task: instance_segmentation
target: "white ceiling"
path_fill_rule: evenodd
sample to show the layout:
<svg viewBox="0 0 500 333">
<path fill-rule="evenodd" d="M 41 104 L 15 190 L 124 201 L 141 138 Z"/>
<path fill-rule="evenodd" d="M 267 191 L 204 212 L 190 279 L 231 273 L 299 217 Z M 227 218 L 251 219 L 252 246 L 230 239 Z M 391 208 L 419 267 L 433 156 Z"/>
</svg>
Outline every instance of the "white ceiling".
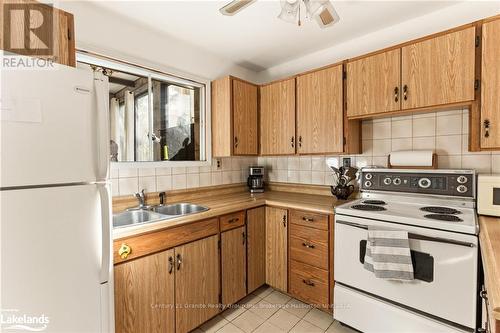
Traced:
<svg viewBox="0 0 500 333">
<path fill-rule="evenodd" d="M 224 16 L 219 13 L 218 9 L 231 0 L 225 1 L 95 1 L 95 5 L 103 7 L 115 13 L 162 33 L 178 39 L 220 56 L 234 63 L 257 72 L 305 55 L 396 24 L 458 3 L 457 1 L 332 1 L 341 21 L 329 28 L 322 29 L 313 21 L 304 21 L 301 27 L 281 21 L 277 17 L 280 11 L 280 1 L 259 0 L 234 16 Z"/>
</svg>

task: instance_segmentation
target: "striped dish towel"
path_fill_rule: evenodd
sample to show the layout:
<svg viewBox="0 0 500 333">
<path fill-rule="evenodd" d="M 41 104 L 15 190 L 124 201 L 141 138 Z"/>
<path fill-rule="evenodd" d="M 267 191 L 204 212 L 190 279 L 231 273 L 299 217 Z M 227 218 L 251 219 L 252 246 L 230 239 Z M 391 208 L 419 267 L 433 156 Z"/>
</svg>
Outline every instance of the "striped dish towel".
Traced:
<svg viewBox="0 0 500 333">
<path fill-rule="evenodd" d="M 368 238 L 366 246 L 366 251 L 364 261 L 364 268 L 374 273 L 377 278 L 404 281 L 410 281 L 414 279 L 414 273 L 409 244 L 408 231 L 394 230 L 369 226 L 368 231 Z"/>
</svg>

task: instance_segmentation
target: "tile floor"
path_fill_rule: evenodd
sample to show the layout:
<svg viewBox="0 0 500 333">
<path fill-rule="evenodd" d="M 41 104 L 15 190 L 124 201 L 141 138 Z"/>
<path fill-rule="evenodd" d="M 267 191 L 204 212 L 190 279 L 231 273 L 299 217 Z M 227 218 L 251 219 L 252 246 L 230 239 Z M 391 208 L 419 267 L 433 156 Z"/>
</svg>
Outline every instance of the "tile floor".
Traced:
<svg viewBox="0 0 500 333">
<path fill-rule="evenodd" d="M 252 332 L 259 333 L 279 333 L 283 332 L 302 333 L 354 333 L 355 331 L 341 325 L 333 319 L 331 315 L 313 308 L 306 304 L 288 296 L 270 287 L 265 286 L 257 290 L 242 300 L 238 305 L 226 310 L 194 331 L 192 333 L 248 333 Z"/>
</svg>

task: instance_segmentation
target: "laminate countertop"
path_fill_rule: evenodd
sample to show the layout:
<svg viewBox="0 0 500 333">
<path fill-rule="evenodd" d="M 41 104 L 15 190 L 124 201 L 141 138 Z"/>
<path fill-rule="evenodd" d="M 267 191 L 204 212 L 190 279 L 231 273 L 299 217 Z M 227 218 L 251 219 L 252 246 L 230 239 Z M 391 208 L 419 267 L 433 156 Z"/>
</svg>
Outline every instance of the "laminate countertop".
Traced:
<svg viewBox="0 0 500 333">
<path fill-rule="evenodd" d="M 273 191 L 268 191 L 260 194 L 251 194 L 247 192 L 242 192 L 211 196 L 208 192 L 206 198 L 198 198 L 187 201 L 191 203 L 207 206 L 209 210 L 204 212 L 156 222 L 118 228 L 113 229 L 113 239 L 117 240 L 181 225 L 223 215 L 237 211 L 248 209 L 265 205 L 281 207 L 307 211 L 325 214 L 334 214 L 334 207 L 347 202 L 343 200 L 338 200 L 332 196 L 318 195 L 298 193 Z"/>
<path fill-rule="evenodd" d="M 487 216 L 479 216 L 480 231 L 479 238 L 484 272 L 484 276 L 487 290 L 487 294 L 490 311 L 491 311 L 490 316 L 500 322 L 500 218 Z"/>
</svg>

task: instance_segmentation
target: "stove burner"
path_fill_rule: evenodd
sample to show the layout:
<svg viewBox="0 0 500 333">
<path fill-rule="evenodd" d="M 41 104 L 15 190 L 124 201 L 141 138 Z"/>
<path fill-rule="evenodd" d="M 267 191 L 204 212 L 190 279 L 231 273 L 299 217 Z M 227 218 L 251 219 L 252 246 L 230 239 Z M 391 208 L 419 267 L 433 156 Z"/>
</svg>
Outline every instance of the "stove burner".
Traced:
<svg viewBox="0 0 500 333">
<path fill-rule="evenodd" d="M 381 200 L 365 200 L 361 203 L 371 205 L 386 205 L 386 202 L 385 202 Z"/>
<path fill-rule="evenodd" d="M 443 221 L 456 222 L 462 222 L 463 220 L 458 217 L 454 215 L 438 214 L 428 214 L 423 216 L 426 218 Z"/>
<path fill-rule="evenodd" d="M 434 206 L 430 206 L 426 207 L 423 207 L 419 209 L 426 212 L 429 212 L 435 214 L 450 214 L 454 215 L 462 213 L 461 212 L 455 209 L 451 208 Z"/>
<path fill-rule="evenodd" d="M 368 211 L 383 211 L 387 209 L 385 208 L 380 206 L 363 204 L 359 204 L 351 206 L 352 209 Z"/>
</svg>

